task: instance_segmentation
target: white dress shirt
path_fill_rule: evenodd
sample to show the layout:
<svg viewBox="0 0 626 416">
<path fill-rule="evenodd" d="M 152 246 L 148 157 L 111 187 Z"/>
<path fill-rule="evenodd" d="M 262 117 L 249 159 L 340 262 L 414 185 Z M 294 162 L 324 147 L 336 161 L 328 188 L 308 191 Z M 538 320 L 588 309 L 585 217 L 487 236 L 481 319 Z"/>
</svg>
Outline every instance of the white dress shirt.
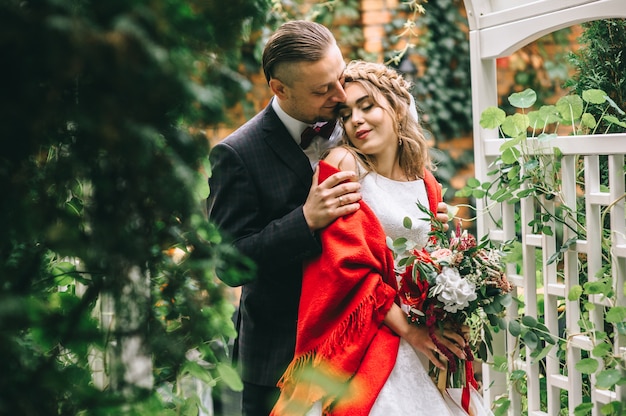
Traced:
<svg viewBox="0 0 626 416">
<path fill-rule="evenodd" d="M 338 145 L 343 133 L 340 123 L 338 122 L 329 139 L 327 140 L 317 135 L 312 141 L 309 147 L 303 150 L 306 156 L 309 158 L 312 168 L 315 169 L 322 155 L 329 149 Z M 294 118 L 287 114 L 280 106 L 277 99 L 272 98 L 272 107 L 281 121 L 289 132 L 296 143 L 300 146 L 301 136 L 302 133 L 309 125 Z"/>
</svg>

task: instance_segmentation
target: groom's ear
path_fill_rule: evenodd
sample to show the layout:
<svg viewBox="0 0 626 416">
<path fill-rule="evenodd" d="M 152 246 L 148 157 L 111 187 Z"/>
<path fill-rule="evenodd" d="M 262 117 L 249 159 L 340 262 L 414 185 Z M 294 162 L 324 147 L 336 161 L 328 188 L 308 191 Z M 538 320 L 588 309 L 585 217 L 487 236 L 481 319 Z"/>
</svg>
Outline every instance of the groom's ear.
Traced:
<svg viewBox="0 0 626 416">
<path fill-rule="evenodd" d="M 287 89 L 288 89 L 287 85 L 278 79 L 274 78 L 270 78 L 269 85 L 270 89 L 275 96 L 282 100 L 286 99 L 287 97 Z"/>
</svg>

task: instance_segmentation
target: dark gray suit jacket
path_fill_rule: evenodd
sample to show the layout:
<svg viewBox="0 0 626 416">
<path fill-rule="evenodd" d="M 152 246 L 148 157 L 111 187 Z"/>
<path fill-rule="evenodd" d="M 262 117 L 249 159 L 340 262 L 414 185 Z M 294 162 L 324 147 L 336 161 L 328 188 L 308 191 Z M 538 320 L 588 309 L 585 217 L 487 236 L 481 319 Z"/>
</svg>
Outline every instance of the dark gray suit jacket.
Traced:
<svg viewBox="0 0 626 416">
<path fill-rule="evenodd" d="M 236 248 L 255 262 L 258 268 L 254 281 L 243 285 L 239 316 L 238 359 L 242 366 L 244 381 L 262 385 L 274 386 L 293 357 L 294 353 L 298 307 L 301 287 L 303 259 L 321 253 L 319 241 L 308 229 L 302 209 L 310 188 L 313 173 L 308 159 L 290 135 L 269 104 L 265 109 L 213 148 L 210 154 L 212 174 L 209 180 L 210 194 L 208 201 L 208 215 L 226 238 L 231 238 Z M 238 282 L 224 282 L 232 286 Z"/>
</svg>

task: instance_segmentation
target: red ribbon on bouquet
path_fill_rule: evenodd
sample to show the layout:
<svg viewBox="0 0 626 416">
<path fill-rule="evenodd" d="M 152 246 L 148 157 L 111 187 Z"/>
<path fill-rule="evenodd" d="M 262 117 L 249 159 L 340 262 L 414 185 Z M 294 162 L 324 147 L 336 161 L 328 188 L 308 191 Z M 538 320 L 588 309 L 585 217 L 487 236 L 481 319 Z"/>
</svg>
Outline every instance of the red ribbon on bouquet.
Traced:
<svg viewBox="0 0 626 416">
<path fill-rule="evenodd" d="M 472 355 L 472 360 L 467 360 L 465 363 L 465 367 L 466 383 L 462 391 L 462 398 L 461 403 L 464 410 L 469 413 L 470 401 L 470 386 L 477 390 L 478 386 L 477 381 L 475 380 L 472 362 L 473 357 Z"/>
<path fill-rule="evenodd" d="M 442 321 L 446 313 L 442 310 L 434 307 L 434 305 L 430 305 L 427 311 L 427 316 L 426 325 L 429 331 L 429 335 L 441 353 L 446 356 L 448 365 L 447 372 L 456 372 L 457 368 L 457 362 L 455 357 L 450 350 L 441 344 L 436 337 L 435 332 L 436 323 Z M 465 385 L 462 389 L 461 405 L 464 410 L 469 413 L 471 394 L 470 386 L 477 390 L 478 385 L 474 375 L 472 361 L 475 360 L 470 347 L 466 344 L 464 350 L 467 358 L 464 362 L 465 368 Z"/>
</svg>

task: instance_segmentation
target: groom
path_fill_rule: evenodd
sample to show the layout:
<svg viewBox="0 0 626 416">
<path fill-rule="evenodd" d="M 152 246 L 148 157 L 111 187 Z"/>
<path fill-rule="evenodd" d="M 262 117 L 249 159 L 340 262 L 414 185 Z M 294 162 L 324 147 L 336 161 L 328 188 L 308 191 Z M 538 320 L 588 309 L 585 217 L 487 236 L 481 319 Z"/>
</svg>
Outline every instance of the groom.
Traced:
<svg viewBox="0 0 626 416">
<path fill-rule="evenodd" d="M 353 172 L 339 172 L 317 186 L 317 162 L 321 156 L 339 137 L 341 129 L 337 128 L 330 140 L 319 136 L 313 138 L 305 150 L 301 146 L 301 135 L 307 127 L 319 122 L 335 121 L 335 106 L 346 99 L 342 84 L 345 62 L 333 36 L 327 28 L 316 23 L 304 21 L 291 21 L 281 26 L 268 41 L 263 54 L 263 70 L 274 97 L 267 107 L 212 149 L 210 156 L 213 175 L 209 180 L 208 214 L 226 238 L 231 238 L 236 248 L 257 263 L 257 273 L 253 280 L 246 282 L 224 282 L 233 286 L 242 285 L 236 346 L 244 384 L 243 397 L 243 416 L 267 416 L 278 396 L 277 382 L 294 355 L 297 314 L 301 285 L 303 260 L 321 253 L 321 248 L 316 232 L 336 219 L 359 209 L 360 187 Z"/>
</svg>

